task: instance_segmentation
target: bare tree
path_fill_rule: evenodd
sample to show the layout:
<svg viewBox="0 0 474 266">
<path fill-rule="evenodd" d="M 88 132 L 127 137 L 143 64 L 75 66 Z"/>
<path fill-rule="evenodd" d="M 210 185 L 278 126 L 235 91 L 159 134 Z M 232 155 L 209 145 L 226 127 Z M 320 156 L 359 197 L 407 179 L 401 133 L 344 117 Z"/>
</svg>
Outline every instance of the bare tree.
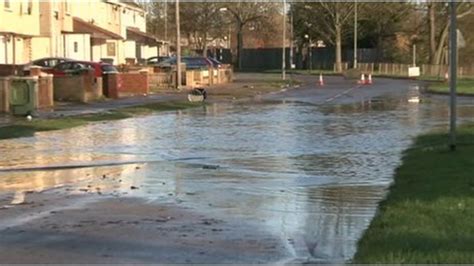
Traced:
<svg viewBox="0 0 474 266">
<path fill-rule="evenodd" d="M 225 27 L 223 27 L 224 22 L 224 14 L 220 10 L 223 4 L 212 1 L 203 1 L 199 2 L 190 2 L 183 4 L 180 13 L 182 18 L 181 23 L 183 32 L 187 35 L 190 41 L 198 50 L 202 50 L 203 56 L 207 56 L 207 48 L 210 42 L 211 42 L 225 34 Z"/>
<path fill-rule="evenodd" d="M 237 49 L 237 66 L 240 70 L 242 66 L 243 34 L 243 32 L 245 27 L 251 24 L 258 24 L 263 23 L 272 17 L 272 16 L 278 9 L 278 3 L 260 2 L 232 2 L 225 4 L 221 10 L 231 12 L 236 29 Z"/>
<path fill-rule="evenodd" d="M 395 44 L 395 40 L 398 34 L 402 34 L 409 37 L 413 44 L 418 40 L 420 32 L 422 28 L 418 20 L 416 10 L 416 6 L 408 2 L 378 2 L 374 3 L 361 3 L 359 24 L 361 24 L 359 31 L 359 36 L 371 47 L 375 47 L 377 50 L 377 56 L 382 56 L 383 51 L 387 52 L 387 48 L 390 49 Z M 385 58 L 393 58 L 397 53 L 392 50 L 392 53 L 385 55 Z"/>
<path fill-rule="evenodd" d="M 448 7 L 442 3 L 436 2 L 431 0 L 428 4 L 429 16 L 428 16 L 430 31 L 430 60 L 431 64 L 437 65 L 442 63 L 443 57 L 443 53 L 448 44 L 447 42 L 448 38 L 449 30 L 450 22 L 449 24 Z M 461 2 L 457 4 L 457 18 L 461 19 L 467 16 L 474 14 L 474 5 L 469 2 Z M 441 31 L 437 30 L 441 28 Z"/>
<path fill-rule="evenodd" d="M 299 20 L 298 24 L 304 28 L 311 32 L 311 36 L 320 38 L 335 47 L 336 61 L 336 71 L 341 72 L 342 70 L 342 43 L 343 41 L 351 31 L 351 24 L 354 11 L 355 3 L 351 2 L 331 1 L 326 1 L 320 0 L 316 2 L 303 2 L 295 4 L 295 20 Z"/>
</svg>

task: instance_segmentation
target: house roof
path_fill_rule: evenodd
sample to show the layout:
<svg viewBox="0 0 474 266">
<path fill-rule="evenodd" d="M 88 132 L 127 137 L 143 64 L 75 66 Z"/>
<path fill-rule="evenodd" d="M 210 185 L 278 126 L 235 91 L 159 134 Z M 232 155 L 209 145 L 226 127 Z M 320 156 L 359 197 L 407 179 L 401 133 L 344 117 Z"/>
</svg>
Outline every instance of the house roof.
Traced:
<svg viewBox="0 0 474 266">
<path fill-rule="evenodd" d="M 156 45 L 160 43 L 162 43 L 155 38 L 155 37 L 151 35 L 141 31 L 137 28 L 133 27 L 127 27 L 127 39 L 132 40 L 133 40 L 151 45 Z"/>
<path fill-rule="evenodd" d="M 73 29 L 74 33 L 90 33 L 92 38 L 101 39 L 109 39 L 122 40 L 123 38 L 122 36 L 113 32 L 107 30 L 77 17 L 73 17 Z"/>
<path fill-rule="evenodd" d="M 28 38 L 29 37 L 34 37 L 38 35 L 23 34 L 21 33 L 10 32 L 4 31 L 0 31 L 0 35 L 9 35 L 17 37 L 24 37 Z"/>
<path fill-rule="evenodd" d="M 136 1 L 132 0 L 121 0 L 120 2 L 134 7 L 142 9 L 141 8 L 141 7 Z"/>
</svg>

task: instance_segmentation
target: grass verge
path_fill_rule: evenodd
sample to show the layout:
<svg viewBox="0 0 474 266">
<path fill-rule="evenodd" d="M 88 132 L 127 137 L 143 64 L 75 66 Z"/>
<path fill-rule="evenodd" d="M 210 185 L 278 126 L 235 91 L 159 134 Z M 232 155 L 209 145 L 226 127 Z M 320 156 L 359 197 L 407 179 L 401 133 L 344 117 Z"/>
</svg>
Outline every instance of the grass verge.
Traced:
<svg viewBox="0 0 474 266">
<path fill-rule="evenodd" d="M 463 79 L 458 81 L 457 88 L 457 93 L 461 95 L 473 95 L 474 97 L 474 80 Z M 449 92 L 449 84 L 445 82 L 441 83 L 442 82 L 429 84 L 428 92 L 440 93 L 444 93 L 448 94 Z"/>
<path fill-rule="evenodd" d="M 291 70 L 287 70 L 286 73 L 290 75 L 291 74 L 311 75 L 321 75 L 319 74 L 328 75 L 341 75 L 341 73 L 336 72 L 333 70 L 316 69 L 310 70 L 293 69 Z M 265 73 L 279 74 L 281 73 L 281 69 L 277 69 L 275 70 L 268 70 L 262 71 Z"/>
<path fill-rule="evenodd" d="M 474 263 L 474 158 L 474 125 L 460 127 L 458 138 L 459 146 L 457 152 L 450 152 L 447 147 L 448 136 L 444 134 L 430 134 L 419 137 L 412 148 L 406 151 L 403 160 L 403 164 L 397 169 L 394 182 L 386 199 L 381 204 L 378 213 L 358 244 L 358 249 L 353 262 L 363 264 L 374 263 L 409 264 L 437 264 L 444 263 L 455 264 Z"/>
<path fill-rule="evenodd" d="M 33 136 L 36 132 L 57 130 L 71 128 L 85 125 L 89 123 L 94 122 L 117 120 L 128 118 L 138 115 L 148 114 L 154 112 L 158 112 L 178 110 L 202 106 L 202 103 L 176 102 L 165 102 L 163 103 L 156 103 L 130 107 L 113 110 L 106 113 L 101 113 L 50 119 L 35 119 L 32 121 L 27 121 L 23 119 L 16 122 L 12 125 L 0 128 L 0 139 L 7 139 Z"/>
</svg>

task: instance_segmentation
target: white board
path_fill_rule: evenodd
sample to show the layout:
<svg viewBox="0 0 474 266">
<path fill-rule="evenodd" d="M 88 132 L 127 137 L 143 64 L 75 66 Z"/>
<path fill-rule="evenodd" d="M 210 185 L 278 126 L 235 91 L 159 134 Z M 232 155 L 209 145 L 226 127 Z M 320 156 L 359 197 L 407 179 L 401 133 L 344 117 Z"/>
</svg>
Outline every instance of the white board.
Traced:
<svg viewBox="0 0 474 266">
<path fill-rule="evenodd" d="M 408 76 L 411 77 L 419 77 L 420 75 L 420 68 L 418 67 L 410 67 L 408 71 Z"/>
</svg>

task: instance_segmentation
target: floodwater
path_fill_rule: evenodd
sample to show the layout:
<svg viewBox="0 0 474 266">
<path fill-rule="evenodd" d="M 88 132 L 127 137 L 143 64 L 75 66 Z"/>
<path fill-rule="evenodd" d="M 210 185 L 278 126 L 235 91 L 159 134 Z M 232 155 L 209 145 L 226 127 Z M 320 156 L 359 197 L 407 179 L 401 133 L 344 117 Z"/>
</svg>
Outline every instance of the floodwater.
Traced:
<svg viewBox="0 0 474 266">
<path fill-rule="evenodd" d="M 294 102 L 266 102 L 248 104 L 222 105 L 217 104 L 196 109 L 101 123 L 67 130 L 39 133 L 34 137 L 0 141 L 0 199 L 15 195 L 12 204 L 22 202 L 26 191 L 39 191 L 64 186 L 80 188 L 96 177 L 106 173 L 121 179 L 122 183 L 105 183 L 101 189 L 120 197 L 137 197 L 160 203 L 166 202 L 184 205 L 197 211 L 245 221 L 264 231 L 281 238 L 288 259 L 328 262 L 341 262 L 349 260 L 355 253 L 356 243 L 373 218 L 378 203 L 385 195 L 403 151 L 412 143 L 413 137 L 428 129 L 445 127 L 448 113 L 447 105 L 436 103 L 409 103 L 406 98 L 383 98 L 343 105 L 316 105 Z M 468 105 L 460 107 L 460 116 L 472 116 L 474 108 Z M 130 193 L 131 185 L 141 188 Z M 66 193 L 78 193 L 74 189 Z"/>
</svg>

